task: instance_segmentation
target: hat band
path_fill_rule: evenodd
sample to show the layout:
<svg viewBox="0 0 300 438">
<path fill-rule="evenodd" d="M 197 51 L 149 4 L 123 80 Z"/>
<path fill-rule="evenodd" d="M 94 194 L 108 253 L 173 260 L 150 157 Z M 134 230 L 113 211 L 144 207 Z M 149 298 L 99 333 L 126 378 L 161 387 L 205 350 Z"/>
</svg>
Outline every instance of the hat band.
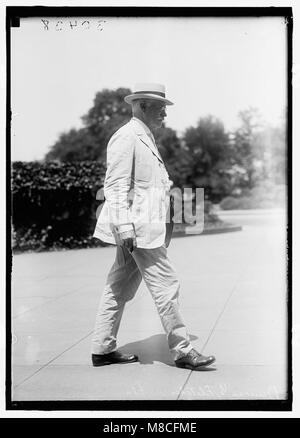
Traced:
<svg viewBox="0 0 300 438">
<path fill-rule="evenodd" d="M 138 91 L 133 93 L 134 94 L 154 94 L 165 98 L 165 93 L 156 91 Z"/>
</svg>

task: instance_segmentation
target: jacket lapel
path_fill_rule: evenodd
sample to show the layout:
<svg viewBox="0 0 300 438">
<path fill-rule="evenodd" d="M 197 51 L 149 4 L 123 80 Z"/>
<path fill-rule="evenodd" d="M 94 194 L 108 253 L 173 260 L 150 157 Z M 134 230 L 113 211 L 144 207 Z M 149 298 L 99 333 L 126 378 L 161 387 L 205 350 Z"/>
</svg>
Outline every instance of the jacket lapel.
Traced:
<svg viewBox="0 0 300 438">
<path fill-rule="evenodd" d="M 132 126 L 134 130 L 135 133 L 139 138 L 152 152 L 163 164 L 163 161 L 156 147 L 151 140 L 147 134 L 144 129 L 139 123 L 134 120 L 131 120 Z"/>
</svg>

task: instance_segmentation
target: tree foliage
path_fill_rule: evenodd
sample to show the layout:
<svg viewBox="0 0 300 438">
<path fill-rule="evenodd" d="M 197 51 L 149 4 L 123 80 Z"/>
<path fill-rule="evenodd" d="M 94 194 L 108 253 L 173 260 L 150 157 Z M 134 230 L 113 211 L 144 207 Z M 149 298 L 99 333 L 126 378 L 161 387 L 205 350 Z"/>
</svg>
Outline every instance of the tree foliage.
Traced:
<svg viewBox="0 0 300 438">
<path fill-rule="evenodd" d="M 251 107 L 241 112 L 240 111 L 239 116 L 241 123 L 240 127 L 234 132 L 234 160 L 236 164 L 245 170 L 244 186 L 250 189 L 254 187 L 258 179 L 260 179 L 261 173 L 260 164 L 262 159 L 263 149 L 260 139 L 259 133 L 262 128 L 262 123 L 260 119 L 260 115 L 257 109 Z"/>
<path fill-rule="evenodd" d="M 225 130 L 222 121 L 212 116 L 200 118 L 196 126 L 192 126 L 186 129 L 182 136 L 178 137 L 176 131 L 164 125 L 155 133 L 156 141 L 174 185 L 178 187 L 203 187 L 207 196 L 213 201 L 217 201 L 228 195 L 240 195 L 263 181 L 272 179 L 274 183 L 281 184 L 285 182 L 285 132 L 283 128 L 272 128 L 262 124 L 258 110 L 250 107 L 239 113 L 240 125 L 235 131 L 230 133 Z M 61 162 L 88 161 L 95 161 L 106 162 L 106 148 L 111 135 L 131 118 L 131 107 L 124 102 L 124 97 L 132 91 L 127 88 L 119 88 L 115 90 L 104 89 L 96 94 L 93 104 L 87 113 L 82 117 L 83 127 L 79 129 L 73 129 L 60 135 L 58 139 L 46 156 L 46 160 L 57 160 Z"/>
<path fill-rule="evenodd" d="M 187 178 L 190 172 L 190 158 L 186 150 L 183 148 L 181 140 L 178 137 L 176 131 L 171 128 L 164 126 L 156 132 L 155 135 L 156 143 L 158 147 L 162 157 L 166 165 L 170 178 L 173 182 L 174 186 L 180 187 L 184 185 Z"/>
<path fill-rule="evenodd" d="M 206 193 L 208 197 L 218 196 L 219 193 L 226 191 L 226 187 L 229 183 L 228 178 L 223 171 L 229 167 L 231 152 L 228 135 L 225 131 L 223 123 L 218 119 L 212 116 L 208 116 L 200 119 L 196 127 L 191 127 L 186 130 L 183 136 L 183 140 L 186 151 L 188 151 L 190 172 L 187 179 L 188 186 L 196 187 L 202 187 L 206 189 Z"/>
<path fill-rule="evenodd" d="M 103 148 L 101 144 L 97 142 L 96 137 L 90 134 L 89 130 L 85 128 L 78 129 L 80 130 L 72 129 L 66 133 L 61 134 L 58 140 L 47 155 L 46 158 L 47 161 L 56 160 L 63 162 L 69 162 L 91 160 L 98 160 L 102 153 Z"/>
<path fill-rule="evenodd" d="M 126 88 L 119 88 L 115 90 L 105 89 L 97 93 L 94 100 L 92 108 L 82 118 L 84 127 L 78 130 L 73 128 L 69 132 L 61 134 L 57 142 L 51 148 L 46 157 L 47 161 L 56 159 L 62 162 L 67 161 L 75 161 L 94 160 L 105 161 L 105 156 L 107 143 L 109 139 L 115 131 L 129 120 L 131 116 L 131 109 L 129 105 L 124 102 L 124 97 L 132 92 Z"/>
</svg>

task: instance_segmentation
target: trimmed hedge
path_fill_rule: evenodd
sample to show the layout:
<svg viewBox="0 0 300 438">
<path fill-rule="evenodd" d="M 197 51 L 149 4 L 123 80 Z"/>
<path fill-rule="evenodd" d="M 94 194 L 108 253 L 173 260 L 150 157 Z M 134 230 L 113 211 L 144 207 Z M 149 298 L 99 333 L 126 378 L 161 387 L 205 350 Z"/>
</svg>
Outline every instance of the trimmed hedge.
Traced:
<svg viewBox="0 0 300 438">
<path fill-rule="evenodd" d="M 46 163 L 34 162 L 14 162 L 12 168 L 12 208 L 13 248 L 14 252 L 35 251 L 82 248 L 102 246 L 106 246 L 106 244 L 92 237 L 96 222 L 96 212 L 100 202 L 96 198 L 97 191 L 103 187 L 106 168 L 104 164 L 95 161 L 65 162 L 50 161 Z M 220 220 L 211 210 L 211 202 L 205 201 L 205 228 L 215 227 L 219 225 Z"/>
<path fill-rule="evenodd" d="M 105 166 L 99 162 L 75 162 L 61 163 L 52 161 L 47 163 L 33 162 L 14 162 L 12 168 L 12 193 L 13 247 L 14 251 L 34 250 L 39 251 L 48 249 L 88 247 L 101 245 L 100 240 L 92 238 L 96 218 L 96 211 L 99 203 L 96 199 L 96 193 L 103 185 L 105 173 Z"/>
</svg>

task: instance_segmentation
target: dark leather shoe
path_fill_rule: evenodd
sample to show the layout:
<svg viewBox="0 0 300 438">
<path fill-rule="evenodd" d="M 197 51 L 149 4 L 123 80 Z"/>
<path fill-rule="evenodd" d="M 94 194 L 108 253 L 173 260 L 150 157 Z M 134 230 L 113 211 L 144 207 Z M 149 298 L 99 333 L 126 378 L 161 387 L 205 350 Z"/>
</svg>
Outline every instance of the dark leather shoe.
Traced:
<svg viewBox="0 0 300 438">
<path fill-rule="evenodd" d="M 111 364 L 122 363 L 130 363 L 138 361 L 138 357 L 136 355 L 132 354 L 126 354 L 116 351 L 110 353 L 101 355 L 96 354 L 92 354 L 92 360 L 93 366 L 102 366 Z"/>
<path fill-rule="evenodd" d="M 176 366 L 181 368 L 185 368 L 193 370 L 200 370 L 210 365 L 215 362 L 215 357 L 213 356 L 207 356 L 209 357 L 204 356 L 199 353 L 194 349 L 192 349 L 188 354 L 182 357 L 175 361 Z"/>
</svg>

